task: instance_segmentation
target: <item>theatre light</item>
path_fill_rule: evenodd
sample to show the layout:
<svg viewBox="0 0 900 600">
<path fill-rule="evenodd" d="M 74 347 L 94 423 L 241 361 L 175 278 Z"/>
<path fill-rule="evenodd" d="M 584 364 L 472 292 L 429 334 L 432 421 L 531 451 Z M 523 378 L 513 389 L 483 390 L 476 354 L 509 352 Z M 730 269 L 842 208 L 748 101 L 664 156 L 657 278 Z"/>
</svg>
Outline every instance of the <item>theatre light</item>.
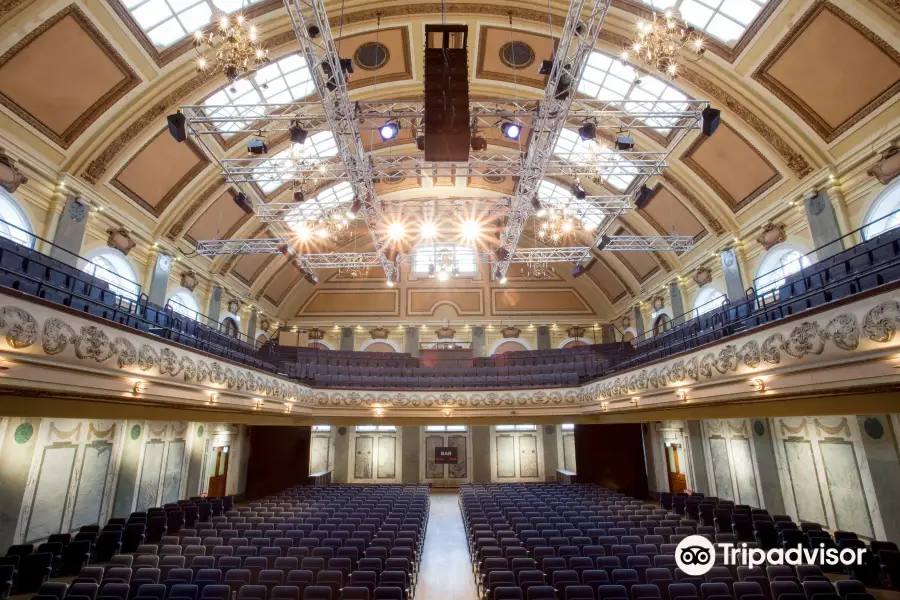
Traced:
<svg viewBox="0 0 900 600">
<path fill-rule="evenodd" d="M 387 232 L 389 237 L 393 240 L 400 240 L 404 238 L 405 234 L 405 226 L 400 222 L 394 222 L 389 224 Z"/>
<path fill-rule="evenodd" d="M 634 141 L 633 137 L 627 134 L 620 134 L 615 141 L 615 146 L 616 150 L 621 151 L 629 151 L 633 150 L 634 146 Z"/>
<path fill-rule="evenodd" d="M 267 154 L 268 150 L 267 144 L 264 139 L 258 138 L 248 141 L 247 148 L 248 152 L 252 154 L 259 155 Z"/>
<path fill-rule="evenodd" d="M 581 126 L 578 131 L 580 136 L 582 140 L 586 141 L 595 139 L 597 134 L 597 126 L 595 122 L 589 121 L 585 121 Z"/>
<path fill-rule="evenodd" d="M 291 125 L 289 130 L 291 142 L 295 144 L 303 145 L 306 140 L 308 135 L 308 131 L 304 129 L 300 126 L 298 122 L 294 121 Z"/>
<path fill-rule="evenodd" d="M 379 128 L 379 133 L 383 141 L 389 141 L 393 139 L 398 135 L 400 127 L 397 122 L 393 121 L 386 123 Z"/>
<path fill-rule="evenodd" d="M 506 137 L 513 140 L 518 140 L 521 134 L 521 127 L 514 123 L 507 122 L 503 122 L 500 127 L 501 133 Z"/>
</svg>

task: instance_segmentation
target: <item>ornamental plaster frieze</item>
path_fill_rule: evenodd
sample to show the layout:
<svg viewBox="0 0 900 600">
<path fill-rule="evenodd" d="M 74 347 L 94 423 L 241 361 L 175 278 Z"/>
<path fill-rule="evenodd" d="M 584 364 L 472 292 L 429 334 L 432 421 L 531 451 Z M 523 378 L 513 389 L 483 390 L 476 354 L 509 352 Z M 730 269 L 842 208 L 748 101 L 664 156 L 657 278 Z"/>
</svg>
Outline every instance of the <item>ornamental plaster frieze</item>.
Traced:
<svg viewBox="0 0 900 600">
<path fill-rule="evenodd" d="M 796 320 L 733 339 L 714 347 L 685 355 L 647 367 L 612 376 L 584 386 L 582 397 L 585 402 L 594 403 L 629 399 L 636 394 L 678 389 L 687 386 L 719 381 L 725 382 L 737 376 L 758 376 L 776 370 L 855 357 L 900 346 L 896 333 L 900 318 L 900 306 L 894 290 L 833 310 L 811 315 L 807 319 Z"/>
<path fill-rule="evenodd" d="M 224 362 L 205 355 L 141 336 L 116 327 L 105 325 L 36 303 L 0 293 L 0 348 L 16 355 L 50 358 L 56 362 L 91 368 L 101 372 L 139 378 L 146 377 L 160 383 L 174 383 L 243 396 L 251 396 L 303 405 L 311 403 L 310 389 L 293 381 Z"/>
</svg>

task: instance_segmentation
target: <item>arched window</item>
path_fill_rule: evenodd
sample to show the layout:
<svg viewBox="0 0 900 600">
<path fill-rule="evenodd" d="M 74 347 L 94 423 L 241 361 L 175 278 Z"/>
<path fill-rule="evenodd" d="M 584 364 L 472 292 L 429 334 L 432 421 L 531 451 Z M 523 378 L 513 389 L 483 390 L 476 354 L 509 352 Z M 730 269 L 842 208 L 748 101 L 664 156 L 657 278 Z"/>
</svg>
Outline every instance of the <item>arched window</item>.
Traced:
<svg viewBox="0 0 900 600">
<path fill-rule="evenodd" d="M 392 353 L 396 351 L 394 347 L 388 343 L 383 341 L 375 341 L 365 347 L 364 351 L 367 352 Z"/>
<path fill-rule="evenodd" d="M 118 251 L 110 248 L 102 248 L 87 255 L 88 262 L 81 267 L 83 271 L 109 284 L 111 291 L 128 298 L 136 299 L 138 291 L 137 276 L 133 268 L 125 255 Z"/>
<path fill-rule="evenodd" d="M 874 201 L 865 218 L 863 234 L 865 240 L 871 239 L 887 231 L 900 226 L 900 181 L 887 189 Z"/>
<path fill-rule="evenodd" d="M 420 245 L 415 248 L 412 269 L 414 275 L 421 277 L 436 277 L 443 282 L 453 276 L 464 276 L 473 277 L 478 273 L 477 259 L 475 249 L 471 246 L 459 244 L 437 244 L 435 245 Z"/>
<path fill-rule="evenodd" d="M 810 261 L 805 255 L 805 250 L 797 246 L 786 244 L 780 244 L 769 250 L 761 262 L 757 271 L 757 275 L 754 285 L 757 294 L 764 294 L 780 288 L 785 282 L 785 278 L 792 274 L 799 272 L 801 269 L 810 265 Z"/>
<path fill-rule="evenodd" d="M 23 246 L 33 247 L 34 243 L 33 231 L 30 221 L 24 211 L 19 205 L 14 196 L 4 189 L 0 188 L 0 232 L 0 236 L 4 237 Z"/>
<path fill-rule="evenodd" d="M 199 315 L 199 305 L 193 293 L 186 289 L 182 289 L 177 291 L 170 296 L 169 303 L 175 313 L 185 316 L 191 319 L 197 320 Z"/>
<path fill-rule="evenodd" d="M 726 300 L 726 296 L 711 285 L 705 285 L 699 291 L 696 296 L 693 304 L 694 316 L 699 316 L 716 309 L 722 306 Z"/>
<path fill-rule="evenodd" d="M 626 331 L 623 336 L 623 340 L 621 341 L 634 345 L 635 336 L 633 332 L 629 331 Z"/>
<path fill-rule="evenodd" d="M 671 329 L 671 321 L 667 314 L 660 314 L 654 322 L 654 335 L 659 335 L 667 330 Z"/>
<path fill-rule="evenodd" d="M 226 317 L 222 322 L 223 330 L 226 335 L 236 338 L 240 335 L 238 326 L 234 319 L 230 317 Z"/>
<path fill-rule="evenodd" d="M 522 340 L 508 339 L 510 340 L 504 340 L 497 344 L 489 354 L 492 355 L 499 355 L 509 353 L 525 351 L 530 350 Z"/>
</svg>

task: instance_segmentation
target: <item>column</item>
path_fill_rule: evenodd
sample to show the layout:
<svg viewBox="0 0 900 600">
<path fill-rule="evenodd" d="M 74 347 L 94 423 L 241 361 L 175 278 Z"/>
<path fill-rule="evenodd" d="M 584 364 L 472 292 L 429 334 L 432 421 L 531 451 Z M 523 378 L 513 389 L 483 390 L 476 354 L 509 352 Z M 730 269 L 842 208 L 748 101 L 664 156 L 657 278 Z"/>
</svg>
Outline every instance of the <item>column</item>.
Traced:
<svg viewBox="0 0 900 600">
<path fill-rule="evenodd" d="M 419 477 L 420 452 L 421 454 L 419 427 L 413 426 L 404 426 L 399 428 L 400 435 L 402 439 L 401 478 L 404 483 L 418 483 Z"/>
<path fill-rule="evenodd" d="M 539 423 L 538 427 L 541 432 L 543 449 L 543 455 L 545 475 L 545 480 L 549 482 L 556 482 L 556 470 L 563 467 L 559 466 L 558 450 L 558 440 L 557 429 L 562 426 L 560 424 L 550 425 L 540 425 Z"/>
<path fill-rule="evenodd" d="M 691 476 L 691 489 L 696 492 L 707 494 L 710 493 L 702 435 L 702 421 L 692 420 L 690 421 L 685 421 L 686 430 L 686 434 L 689 439 L 689 443 Z"/>
<path fill-rule="evenodd" d="M 349 427 L 343 426 L 337 428 L 337 434 L 334 439 L 334 457 L 332 478 L 334 483 L 346 483 L 348 479 L 350 444 L 349 442 L 350 438 Z"/>
<path fill-rule="evenodd" d="M 472 341 L 473 357 L 482 357 L 486 356 L 486 341 L 485 328 L 482 326 L 472 327 Z"/>
<path fill-rule="evenodd" d="M 726 291 L 728 299 L 733 303 L 739 301 L 745 297 L 746 288 L 745 288 L 737 255 L 734 248 L 726 248 L 720 252 L 723 273 L 726 284 Z"/>
<path fill-rule="evenodd" d="M 415 327 L 407 327 L 405 331 L 404 347 L 404 351 L 414 357 L 419 357 L 419 328 Z"/>
<path fill-rule="evenodd" d="M 683 323 L 685 319 L 684 317 L 685 309 L 679 282 L 675 281 L 669 284 L 670 298 L 673 316 L 673 326 Z"/>
<path fill-rule="evenodd" d="M 551 349 L 551 340 L 550 331 L 548 326 L 537 326 L 537 350 L 547 350 Z"/>
<path fill-rule="evenodd" d="M 82 203 L 77 196 L 66 196 L 65 204 L 59 216 L 57 225 L 53 240 L 54 245 L 50 250 L 50 256 L 70 266 L 77 268 L 78 257 L 82 247 L 89 214 L 88 206 Z"/>
<path fill-rule="evenodd" d="M 343 351 L 354 351 L 355 345 L 354 331 L 352 327 L 345 327 L 341 329 L 340 350 Z"/>
<path fill-rule="evenodd" d="M 605 344 L 610 343 L 615 343 L 615 326 L 612 324 L 603 324 L 601 327 L 601 343 Z"/>
<path fill-rule="evenodd" d="M 756 457 L 762 495 L 763 508 L 767 509 L 772 514 L 785 514 L 785 508 L 780 481 L 778 475 L 778 469 L 774 446 L 775 442 L 768 425 L 772 421 L 764 419 L 754 419 L 750 422 L 753 433 L 753 446 Z"/>
<path fill-rule="evenodd" d="M 638 342 L 642 340 L 645 332 L 644 327 L 643 315 L 642 314 L 641 308 L 639 305 L 634 307 L 633 312 L 633 316 L 634 326 L 637 333 L 636 337 Z"/>
<path fill-rule="evenodd" d="M 471 426 L 472 446 L 472 471 L 471 478 L 473 483 L 491 483 L 491 464 L 492 456 L 490 450 L 490 426 Z"/>
<path fill-rule="evenodd" d="M 219 319 L 221 306 L 221 302 L 223 290 L 221 286 L 214 286 L 212 289 L 212 293 L 207 311 L 208 321 L 208 325 L 214 328 L 218 328 Z"/>
<path fill-rule="evenodd" d="M 250 340 L 255 342 L 255 336 L 257 328 L 258 316 L 258 308 L 252 306 L 250 313 L 247 325 L 247 335 Z"/>
<path fill-rule="evenodd" d="M 878 508 L 884 527 L 886 540 L 895 540 L 900 538 L 900 464 L 897 457 L 895 436 L 898 432 L 892 425 L 890 415 L 856 415 L 869 472 L 873 474 L 872 480 Z"/>
<path fill-rule="evenodd" d="M 148 296 L 149 303 L 162 307 L 166 301 L 166 295 L 169 277 L 171 269 L 172 259 L 170 255 L 161 252 L 157 254 L 151 277 Z"/>
<path fill-rule="evenodd" d="M 843 240 L 839 240 L 841 233 L 834 207 L 825 192 L 814 192 L 807 195 L 804 199 L 807 220 L 813 240 L 814 245 L 817 249 L 816 254 L 819 261 L 823 260 L 843 250 Z"/>
</svg>

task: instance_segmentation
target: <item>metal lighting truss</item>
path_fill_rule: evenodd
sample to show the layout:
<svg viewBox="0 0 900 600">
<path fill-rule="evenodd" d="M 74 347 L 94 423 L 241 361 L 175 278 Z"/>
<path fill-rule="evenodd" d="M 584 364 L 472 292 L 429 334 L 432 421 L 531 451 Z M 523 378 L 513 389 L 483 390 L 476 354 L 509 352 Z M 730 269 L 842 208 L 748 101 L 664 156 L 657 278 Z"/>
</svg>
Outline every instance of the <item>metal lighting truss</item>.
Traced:
<svg viewBox="0 0 900 600">
<path fill-rule="evenodd" d="M 288 132 L 292 123 L 296 121 L 311 134 L 330 130 L 330 124 L 320 102 L 299 101 L 290 103 L 239 105 L 184 105 L 181 110 L 197 135 L 223 135 L 245 134 L 249 131 L 271 134 Z M 573 99 L 566 119 L 578 123 L 589 118 L 595 120 L 599 129 L 694 129 L 707 100 L 670 101 L 666 100 L 607 100 Z M 361 102 L 356 104 L 353 116 L 360 131 L 375 131 L 387 122 L 397 122 L 401 127 L 410 129 L 420 127 L 424 116 L 424 102 Z M 477 129 L 490 129 L 505 121 L 515 122 L 527 128 L 535 121 L 541 103 L 535 100 L 480 100 L 469 102 L 470 116 L 474 121 Z M 232 115 L 234 111 L 247 115 L 262 115 L 243 118 Z"/>
<path fill-rule="evenodd" d="M 544 97 L 531 124 L 532 130 L 520 177 L 516 189 L 515 202 L 507 219 L 506 230 L 502 236 L 497 263 L 494 269 L 494 278 L 503 279 L 505 275 L 532 207 L 531 202 L 536 197 L 541 182 L 548 173 L 554 149 L 562 129 L 566 127 L 570 108 L 577 91 L 587 59 L 594 46 L 609 7 L 609 0 L 593 0 L 589 15 L 582 21 L 586 0 L 572 0 L 554 55 L 553 63 L 547 82 Z M 568 88 L 562 99 L 559 93 L 561 83 Z"/>
<path fill-rule="evenodd" d="M 650 250 L 683 251 L 692 247 L 693 240 L 692 236 L 616 236 L 610 238 L 604 249 L 614 251 L 646 251 Z M 197 253 L 205 256 L 239 254 L 267 254 L 278 253 L 281 240 L 255 239 L 233 239 L 198 242 Z M 379 253 L 372 252 L 354 253 L 303 254 L 300 259 L 305 269 L 334 268 L 357 266 L 362 267 L 379 264 Z M 577 262 L 591 247 L 582 246 L 578 247 L 556 247 L 518 248 L 511 258 L 510 263 L 549 262 Z M 487 264 L 497 262 L 492 251 L 479 251 L 476 258 L 479 263 Z M 409 262 L 413 253 L 398 254 L 398 263 Z"/>
<path fill-rule="evenodd" d="M 346 77 L 342 69 L 337 49 L 331 30 L 323 0 L 284 0 L 295 33 L 320 99 L 323 113 L 335 140 L 346 177 L 350 182 L 357 198 L 363 202 L 358 214 L 362 216 L 370 232 L 375 250 L 388 281 L 395 280 L 394 266 L 384 254 L 385 244 L 378 227 L 383 221 L 376 199 L 372 172 L 369 167 L 353 106 L 350 100 Z"/>
</svg>

